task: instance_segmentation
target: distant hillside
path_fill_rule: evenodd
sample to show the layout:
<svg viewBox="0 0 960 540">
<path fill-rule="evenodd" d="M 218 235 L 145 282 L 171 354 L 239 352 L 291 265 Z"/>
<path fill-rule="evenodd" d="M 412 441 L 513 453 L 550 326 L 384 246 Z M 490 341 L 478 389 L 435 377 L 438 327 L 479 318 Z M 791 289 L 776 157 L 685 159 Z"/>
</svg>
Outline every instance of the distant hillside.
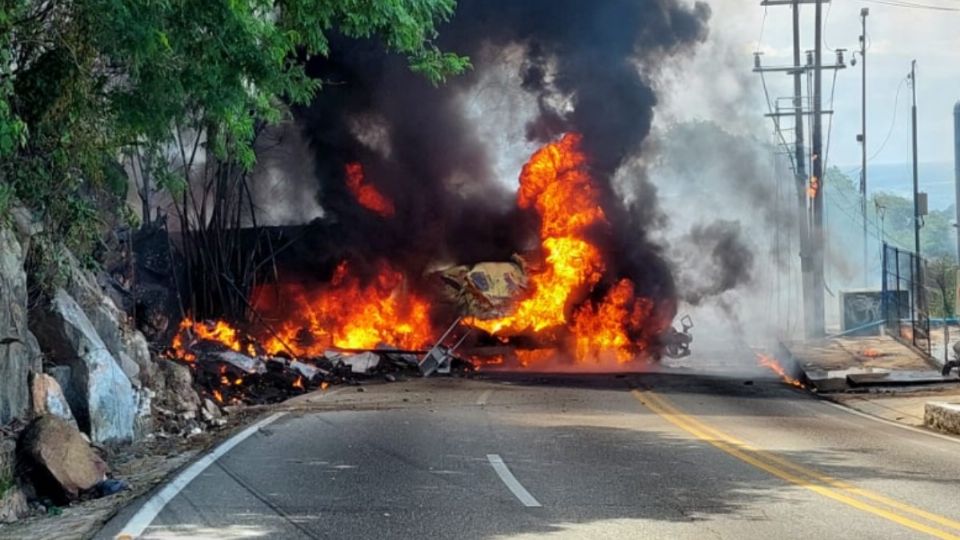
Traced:
<svg viewBox="0 0 960 540">
<path fill-rule="evenodd" d="M 945 210 L 955 203 L 955 191 L 954 164 L 950 162 L 919 163 L 919 189 L 928 193 L 930 210 Z M 901 163 L 877 164 L 868 164 L 868 193 L 872 194 L 881 192 L 898 195 L 912 199 L 912 165 L 909 161 Z M 858 183 L 860 166 L 855 165 L 836 165 L 839 169 L 852 178 Z"/>
</svg>

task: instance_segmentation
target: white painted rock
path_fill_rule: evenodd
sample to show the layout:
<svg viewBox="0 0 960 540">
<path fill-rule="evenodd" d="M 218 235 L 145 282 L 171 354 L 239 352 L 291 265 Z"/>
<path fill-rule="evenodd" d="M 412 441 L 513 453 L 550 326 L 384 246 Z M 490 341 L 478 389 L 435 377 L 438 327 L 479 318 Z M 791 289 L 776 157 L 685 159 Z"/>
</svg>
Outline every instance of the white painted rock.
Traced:
<svg viewBox="0 0 960 540">
<path fill-rule="evenodd" d="M 48 349 L 54 363 L 70 365 L 71 369 L 71 407 L 81 428 L 88 431 L 92 440 L 97 443 L 129 441 L 133 439 L 136 408 L 134 388 L 80 306 L 65 290 L 59 288 L 42 316 L 43 320 L 36 332 L 44 347 Z"/>
</svg>

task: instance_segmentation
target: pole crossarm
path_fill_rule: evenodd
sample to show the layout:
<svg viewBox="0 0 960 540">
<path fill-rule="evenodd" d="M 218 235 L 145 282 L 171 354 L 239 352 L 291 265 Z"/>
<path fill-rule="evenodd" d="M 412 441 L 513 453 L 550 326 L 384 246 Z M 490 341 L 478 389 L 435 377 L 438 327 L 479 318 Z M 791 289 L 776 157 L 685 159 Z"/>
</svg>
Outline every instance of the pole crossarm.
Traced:
<svg viewBox="0 0 960 540">
<path fill-rule="evenodd" d="M 767 117 L 792 117 L 797 115 L 810 116 L 817 114 L 815 111 L 800 111 L 796 112 L 786 112 L 768 113 L 763 116 Z M 834 114 L 834 111 L 830 110 L 819 111 L 819 114 L 825 114 L 830 115 Z"/>
<path fill-rule="evenodd" d="M 846 64 L 832 64 L 834 65 L 812 66 L 800 66 L 802 67 L 786 66 L 758 67 L 754 67 L 752 71 L 755 72 L 784 72 L 788 74 L 803 74 L 809 71 L 836 70 L 846 69 Z"/>
<path fill-rule="evenodd" d="M 760 5 L 765 7 L 770 6 L 791 6 L 797 4 L 815 4 L 817 0 L 763 0 Z M 823 0 L 822 3 L 830 3 L 829 0 Z"/>
</svg>

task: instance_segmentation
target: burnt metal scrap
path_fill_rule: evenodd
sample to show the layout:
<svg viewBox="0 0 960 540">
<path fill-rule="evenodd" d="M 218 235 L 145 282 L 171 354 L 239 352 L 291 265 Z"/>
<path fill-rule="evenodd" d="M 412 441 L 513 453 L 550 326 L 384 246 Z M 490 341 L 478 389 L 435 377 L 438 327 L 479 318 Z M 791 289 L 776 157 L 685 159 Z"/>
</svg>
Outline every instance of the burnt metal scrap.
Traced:
<svg viewBox="0 0 960 540">
<path fill-rule="evenodd" d="M 424 373 L 420 356 L 424 351 L 386 347 L 374 349 L 329 349 L 322 356 L 311 358 L 296 358 L 256 354 L 256 348 L 250 348 L 247 353 L 232 350 L 217 342 L 197 339 L 187 346 L 189 360 L 177 356 L 171 351 L 172 358 L 193 368 L 196 383 L 202 392 L 220 404 L 260 404 L 280 402 L 293 396 L 339 384 L 354 385 L 380 378 L 396 380 L 398 376 L 425 376 L 434 372 L 445 373 L 465 373 L 475 370 L 471 363 L 453 354 L 454 349 L 440 345 L 426 352 L 427 357 L 442 349 L 442 354 L 437 355 L 439 367 Z"/>
<path fill-rule="evenodd" d="M 668 327 L 664 334 L 660 336 L 659 341 L 665 355 L 671 358 L 677 359 L 691 355 L 690 347 L 693 337 L 690 331 L 693 327 L 693 322 L 689 315 L 685 315 L 680 319 L 682 330 L 680 331 L 676 330 L 673 326 Z"/>
<path fill-rule="evenodd" d="M 448 328 L 431 349 L 424 355 L 423 359 L 419 361 L 418 366 L 422 376 L 427 377 L 434 373 L 449 374 L 453 365 L 459 358 L 455 353 L 469 335 L 469 331 L 465 332 L 452 346 L 445 345 L 444 343 L 460 325 L 462 318 L 458 317 Z"/>
</svg>

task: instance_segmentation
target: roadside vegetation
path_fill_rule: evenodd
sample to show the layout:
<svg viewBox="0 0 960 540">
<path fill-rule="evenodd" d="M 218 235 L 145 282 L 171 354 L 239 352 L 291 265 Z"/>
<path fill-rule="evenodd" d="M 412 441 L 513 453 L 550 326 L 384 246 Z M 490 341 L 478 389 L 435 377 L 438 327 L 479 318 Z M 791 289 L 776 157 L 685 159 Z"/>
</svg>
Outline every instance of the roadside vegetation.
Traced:
<svg viewBox="0 0 960 540">
<path fill-rule="evenodd" d="M 253 142 L 260 127 L 283 120 L 289 105 L 308 103 L 324 83 L 306 76 L 302 60 L 311 55 L 328 55 L 328 33 L 337 32 L 356 38 L 377 37 L 386 48 L 406 58 L 411 68 L 436 84 L 470 67 L 467 59 L 432 45 L 438 25 L 452 16 L 456 0 L 390 0 L 374 2 L 344 2 L 336 0 L 249 0 L 237 2 L 125 0 L 94 0 L 79 2 L 1 0 L 0 5 L 0 215 L 7 219 L 12 205 L 26 205 L 45 227 L 30 255 L 32 272 L 54 282 L 66 247 L 85 263 L 95 265 L 105 232 L 123 224 L 134 226 L 154 219 L 149 212 L 150 197 L 160 190 L 180 195 L 192 180 L 189 164 L 200 150 L 207 160 L 248 172 L 257 160 Z M 131 176 L 145 208 L 138 217 L 125 203 Z M 189 137 L 194 155 L 182 152 Z"/>
</svg>

